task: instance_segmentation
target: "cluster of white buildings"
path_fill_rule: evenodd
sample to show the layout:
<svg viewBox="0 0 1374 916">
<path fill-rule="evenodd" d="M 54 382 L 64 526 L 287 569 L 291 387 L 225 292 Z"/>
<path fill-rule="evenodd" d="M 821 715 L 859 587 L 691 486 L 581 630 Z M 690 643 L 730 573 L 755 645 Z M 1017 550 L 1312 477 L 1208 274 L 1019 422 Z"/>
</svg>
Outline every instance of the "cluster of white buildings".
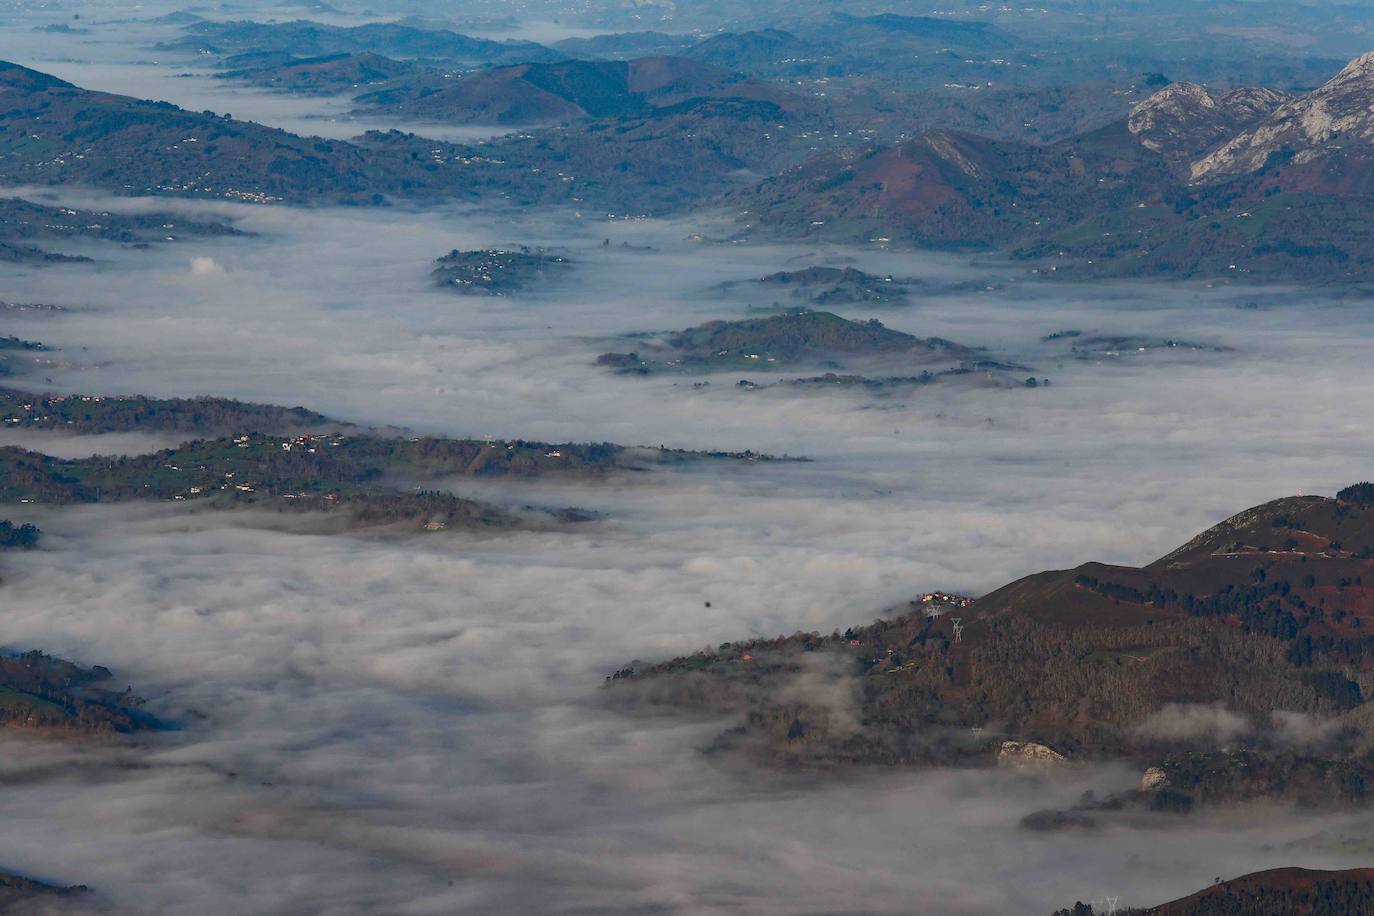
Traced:
<svg viewBox="0 0 1374 916">
<path fill-rule="evenodd" d="M 922 595 L 914 602 L 923 606 L 927 617 L 938 617 L 949 611 L 966 608 L 972 604 L 974 599 L 968 596 L 951 593 L 933 592 Z"/>
</svg>

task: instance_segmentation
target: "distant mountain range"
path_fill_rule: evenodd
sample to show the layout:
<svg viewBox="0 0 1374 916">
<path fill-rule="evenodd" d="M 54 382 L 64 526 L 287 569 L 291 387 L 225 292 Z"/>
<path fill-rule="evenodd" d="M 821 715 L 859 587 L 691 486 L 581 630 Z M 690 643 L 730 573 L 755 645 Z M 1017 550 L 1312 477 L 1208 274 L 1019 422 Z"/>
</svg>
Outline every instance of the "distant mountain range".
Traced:
<svg viewBox="0 0 1374 916">
<path fill-rule="evenodd" d="M 1374 229 L 1365 212 L 1374 184 L 1374 55 L 1366 55 L 1312 93 L 1294 95 L 1263 89 L 1242 89 L 1217 96 L 1194 84 L 1173 84 L 1139 104 L 1125 120 L 1075 138 L 1043 146 L 938 130 L 893 147 L 835 151 L 767 180 L 735 200 L 750 227 L 779 235 L 854 240 L 880 238 L 933 246 L 1007 250 L 1044 274 L 1069 270 L 1076 275 L 1279 276 L 1329 280 L 1366 279 L 1374 269 Z"/>
<path fill-rule="evenodd" d="M 472 37 L 441 28 L 425 28 L 399 23 L 375 23 L 351 27 L 330 25 L 306 20 L 268 23 L 247 20 L 229 21 L 199 20 L 186 25 L 186 37 L 160 46 L 166 50 L 210 51 L 227 54 L 246 52 L 280 51 L 309 56 L 366 52 L 455 63 L 484 64 L 560 60 L 566 55 L 533 42 L 521 41 L 496 41 Z"/>
<path fill-rule="evenodd" d="M 552 47 L 526 41 L 495 41 L 464 35 L 438 24 L 406 22 L 374 23 L 357 26 L 338 26 L 307 20 L 280 22 L 191 20 L 184 24 L 184 37 L 158 46 L 162 49 L 221 54 L 284 52 L 305 56 L 369 53 L 436 63 L 467 66 L 554 62 L 573 57 L 628 57 L 678 55 L 732 69 L 804 72 L 817 63 L 841 62 L 857 57 L 870 61 L 895 54 L 909 59 L 913 52 L 1002 51 L 1016 45 L 1014 38 L 987 22 L 968 20 L 888 14 L 871 16 L 838 15 L 823 28 L 808 30 L 804 37 L 776 28 L 706 35 L 641 32 L 565 40 Z"/>
<path fill-rule="evenodd" d="M 524 204 L 571 204 L 624 213 L 662 213 L 723 199 L 755 234 L 1005 252 L 1031 276 L 1264 278 L 1355 283 L 1374 277 L 1374 228 L 1365 211 L 1374 183 L 1374 54 L 1360 58 L 1308 94 L 1252 87 L 1217 93 L 1194 83 L 1169 84 L 1105 127 L 1045 145 L 949 130 L 928 131 L 894 146 L 865 145 L 853 111 L 823 99 L 683 57 L 525 63 L 451 76 L 433 68 L 379 57 L 368 51 L 305 60 L 274 51 L 238 59 L 256 81 L 322 90 L 369 83 L 361 98 L 384 112 L 456 122 L 564 121 L 564 125 L 464 145 L 393 133 L 370 134 L 353 143 L 304 137 L 223 116 L 86 90 L 26 68 L 0 63 L 0 180 L 16 184 L 87 184 L 123 192 L 211 196 L 250 201 L 382 202 L 386 197 L 496 198 Z"/>
<path fill-rule="evenodd" d="M 988 22 L 889 13 L 869 16 L 856 16 L 841 13 L 820 24 L 812 24 L 800 32 L 776 28 L 721 32 L 704 36 L 641 32 L 565 40 L 554 47 L 575 56 L 633 56 L 646 53 L 671 53 L 727 68 L 774 76 L 797 76 L 849 72 L 857 66 L 864 70 L 902 68 L 919 73 L 956 57 L 962 61 L 965 54 L 1008 50 L 1016 44 L 1014 38 Z M 920 54 L 930 55 L 930 61 L 917 61 Z"/>
<path fill-rule="evenodd" d="M 803 101 L 782 87 L 680 57 L 653 57 L 619 61 L 568 61 L 487 68 L 456 78 L 440 76 L 399 81 L 358 96 L 357 102 L 371 106 L 371 113 L 403 114 L 417 119 L 447 122 L 514 125 L 635 116 L 700 98 L 731 98 L 766 101 L 796 107 Z"/>
<path fill-rule="evenodd" d="M 634 67 L 609 63 L 610 78 L 588 88 L 580 65 L 542 72 L 556 88 L 559 73 L 567 77 L 566 99 L 542 90 L 567 111 L 621 105 L 631 113 L 474 144 L 449 143 L 397 132 L 368 134 L 354 142 L 305 137 L 210 112 L 191 112 L 172 105 L 88 90 L 27 68 L 0 62 L 0 182 L 38 185 L 81 184 L 126 193 L 211 197 L 252 202 L 383 203 L 386 198 L 457 199 L 481 196 L 520 203 L 579 204 L 634 213 L 654 213 L 689 206 L 744 185 L 749 178 L 799 162 L 815 150 L 843 142 L 837 130 L 816 136 L 801 127 L 819 123 L 785 92 L 749 92 L 753 84 L 690 62 L 666 60 Z M 480 79 L 513 82 L 534 92 L 527 67 Z M 700 91 L 718 86 L 717 97 L 674 88 L 678 78 Z"/>
</svg>

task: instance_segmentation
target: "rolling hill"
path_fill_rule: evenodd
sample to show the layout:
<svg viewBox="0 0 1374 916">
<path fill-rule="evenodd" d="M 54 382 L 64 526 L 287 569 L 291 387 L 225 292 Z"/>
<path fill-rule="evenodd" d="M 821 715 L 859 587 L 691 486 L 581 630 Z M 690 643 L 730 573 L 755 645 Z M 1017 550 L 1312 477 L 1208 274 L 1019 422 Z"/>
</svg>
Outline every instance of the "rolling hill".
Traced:
<svg viewBox="0 0 1374 916">
<path fill-rule="evenodd" d="M 677 104 L 696 98 L 737 98 L 798 103 L 783 89 L 683 58 L 655 57 L 618 61 L 569 61 L 488 68 L 454 79 L 407 80 L 360 96 L 357 101 L 379 111 L 435 121 L 513 125 L 642 115 L 654 108 Z"/>
<path fill-rule="evenodd" d="M 160 46 L 165 50 L 181 50 L 222 54 L 276 51 L 308 56 L 372 53 L 393 57 L 475 65 L 561 59 L 564 55 L 536 43 L 523 41 L 496 41 L 472 37 L 441 28 L 425 28 L 399 23 L 373 23 L 356 26 L 338 26 L 305 20 L 283 22 L 227 21 L 198 20 L 185 26 L 185 38 Z"/>
<path fill-rule="evenodd" d="M 904 369 L 960 365 L 980 358 L 978 351 L 941 338 L 922 338 L 888 328 L 875 319 L 854 322 L 825 311 L 803 311 L 735 321 L 718 320 L 664 335 L 660 341 L 647 341 L 636 353 L 606 353 L 598 357 L 598 363 L 624 374 L 648 374 L 664 371 L 717 371 L 731 369 L 770 371 L 798 365 L 837 365 L 836 360 L 878 361 Z"/>
<path fill-rule="evenodd" d="M 1111 908 L 1121 916 L 1260 916 L 1270 914 L 1284 914 L 1288 916 L 1343 916 L 1347 914 L 1367 912 L 1374 903 L 1374 869 L 1363 868 L 1333 871 L 1289 867 L 1272 869 L 1218 882 L 1202 891 L 1164 904 L 1142 908 L 1123 906 Z M 1105 916 L 1105 912 L 1081 901 L 1073 906 L 1056 911 L 1052 916 Z"/>
<path fill-rule="evenodd" d="M 350 143 L 296 135 L 209 112 L 191 112 L 173 105 L 82 89 L 64 81 L 13 64 L 0 62 L 0 181 L 16 184 L 83 184 L 128 193 L 197 195 L 248 201 L 325 199 L 367 201 L 386 193 L 407 193 L 457 184 L 411 161 L 377 155 Z"/>
<path fill-rule="evenodd" d="M 1368 911 L 1374 904 L 1374 869 L 1365 868 L 1340 871 L 1326 871 L 1298 868 L 1281 868 L 1259 872 L 1222 882 L 1185 898 L 1144 910 L 1151 916 L 1231 916 L 1243 913 L 1281 913 L 1296 916 L 1331 916 Z"/>
<path fill-rule="evenodd" d="M 1363 215 L 1374 181 L 1374 58 L 1357 59 L 1315 92 L 1293 97 L 1256 87 L 1216 95 L 1196 85 L 1170 85 L 1136 107 L 1125 121 L 1046 146 L 945 131 L 930 132 L 897 146 L 832 152 L 768 179 L 733 200 L 747 226 L 768 234 L 853 240 L 880 238 L 929 246 L 1004 250 L 1043 276 L 1068 271 L 1072 276 L 1263 277 L 1348 281 L 1374 277 L 1374 231 Z"/>
<path fill-rule="evenodd" d="M 354 142 L 305 137 L 210 112 L 192 112 L 172 105 L 83 89 L 27 68 L 0 62 L 0 183 L 93 186 L 119 193 L 211 197 L 250 202 L 381 204 L 389 197 L 467 199 L 479 197 L 518 203 L 592 206 L 632 213 L 660 213 L 698 204 L 713 196 L 740 188 L 753 177 L 796 163 L 828 140 L 794 128 L 816 121 L 772 100 L 735 97 L 694 97 L 678 102 L 661 96 L 641 114 L 526 132 L 473 145 L 449 143 L 400 132 L 370 132 Z M 676 64 L 635 70 L 635 85 L 648 98 L 679 70 Z M 706 73 L 694 63 L 686 71 Z"/>
<path fill-rule="evenodd" d="M 288 54 L 245 55 L 243 60 L 231 61 L 228 68 L 216 74 L 217 78 L 236 80 L 268 88 L 303 94 L 330 94 L 351 92 L 372 85 L 415 75 L 427 69 L 411 62 L 395 60 L 372 52 L 350 53 L 346 52 L 313 57 L 298 57 Z"/>
<path fill-rule="evenodd" d="M 1289 497 L 1237 514 L 1145 568 L 1091 564 L 1024 577 L 977 600 L 932 596 L 895 610 L 895 617 L 829 634 L 811 633 L 734 643 L 662 663 L 631 663 L 608 679 L 607 701 L 628 709 L 705 711 L 735 720 L 711 748 L 777 766 L 988 764 L 1040 747 L 1046 760 L 1130 760 L 1158 774 L 1131 794 L 1065 812 L 1048 812 L 1030 823 L 1042 829 L 1082 824 L 1134 808 L 1180 811 L 1260 797 L 1319 805 L 1363 804 L 1374 781 L 1374 708 L 1367 701 L 1374 674 L 1374 484 L 1358 484 L 1333 497 Z M 1298 721 L 1313 724 L 1305 739 L 1285 737 Z M 1227 747 L 1218 749 L 1217 721 L 1224 711 Z"/>
<path fill-rule="evenodd" d="M 19 198 L 0 197 L 0 260 L 31 264 L 42 264 L 86 261 L 90 258 L 51 251 L 35 242 L 100 242 L 139 246 L 157 242 L 170 242 L 183 237 L 231 236 L 242 234 L 227 223 L 185 218 L 168 213 L 134 214 L 117 214 L 107 211 L 83 210 L 39 204 Z"/>
</svg>

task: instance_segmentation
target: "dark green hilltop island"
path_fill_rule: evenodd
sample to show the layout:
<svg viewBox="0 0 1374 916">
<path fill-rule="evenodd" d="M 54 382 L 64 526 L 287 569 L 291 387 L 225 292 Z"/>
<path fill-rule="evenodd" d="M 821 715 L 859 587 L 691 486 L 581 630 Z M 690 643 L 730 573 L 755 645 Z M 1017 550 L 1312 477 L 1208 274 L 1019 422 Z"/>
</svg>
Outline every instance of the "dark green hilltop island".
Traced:
<svg viewBox="0 0 1374 916">
<path fill-rule="evenodd" d="M 0 651 L 0 732 L 36 737 L 48 742 L 78 742 L 89 745 L 108 746 L 174 727 L 145 710 L 145 701 L 129 689 L 113 689 L 113 672 L 102 666 L 87 667 L 34 650 L 20 652 L 7 647 Z M 0 913 L 90 913 L 82 899 L 91 890 L 83 885 L 63 886 L 0 870 Z M 42 532 L 32 524 L 0 519 L 0 558 L 10 552 L 38 548 Z"/>
<path fill-rule="evenodd" d="M 83 900 L 92 890 L 84 885 L 59 886 L 16 874 L 0 872 L 0 911 L 18 913 L 95 913 L 100 911 L 94 904 L 87 909 Z"/>
<path fill-rule="evenodd" d="M 899 281 L 891 275 L 878 276 L 852 267 L 813 266 L 797 270 L 778 271 L 755 280 L 735 281 L 723 285 L 722 289 L 770 295 L 785 294 L 792 304 L 824 307 L 850 304 L 883 305 L 902 305 L 909 301 L 911 280 Z"/>
<path fill-rule="evenodd" d="M 768 460 L 752 453 L 709 453 L 590 444 L 393 437 L 361 432 L 273 435 L 250 433 L 216 439 L 200 439 L 147 455 L 61 459 L 14 447 L 0 447 L 0 501 L 63 504 L 137 500 L 192 501 L 222 505 L 271 504 L 280 508 L 330 508 L 332 503 L 385 504 L 426 506 L 450 499 L 444 494 L 410 492 L 387 483 L 386 478 L 507 477 L 527 479 L 553 475 L 591 480 L 612 473 L 641 471 L 654 466 L 708 460 Z M 496 510 L 466 500 L 452 503 L 486 525 L 511 521 Z"/>
<path fill-rule="evenodd" d="M 108 433 L 132 431 L 177 432 L 201 435 L 220 435 L 248 431 L 266 434 L 336 429 L 344 426 L 321 414 L 299 407 L 290 408 L 212 397 L 160 399 L 141 396 L 106 396 L 39 394 L 0 386 L 0 429 L 61 430 L 80 433 Z"/>
<path fill-rule="evenodd" d="M 123 214 L 46 205 L 14 197 L 0 197 L 0 260 L 29 265 L 87 262 L 91 257 L 50 250 L 51 243 L 72 242 L 99 242 L 138 247 L 189 237 L 235 236 L 244 234 L 227 223 L 187 218 L 167 213 Z"/>
<path fill-rule="evenodd" d="M 107 736 L 159 729 L 163 724 L 140 708 L 145 702 L 128 691 L 115 691 L 103 686 L 111 680 L 113 673 L 102 667 L 84 668 L 71 662 L 34 651 L 20 653 L 0 650 L 0 729 L 25 731 L 55 736 Z M 31 551 L 39 546 L 43 533 L 30 523 L 17 524 L 7 519 L 0 519 L 0 557 L 16 551 Z"/>
<path fill-rule="evenodd" d="M 528 482 L 545 477 L 585 481 L 703 462 L 747 463 L 778 460 L 755 452 L 693 451 L 596 443 L 548 443 L 524 440 L 483 440 L 404 436 L 345 425 L 303 408 L 286 408 L 218 398 L 158 399 L 133 396 L 43 395 L 0 389 L 0 428 L 98 433 L 135 431 L 178 432 L 199 437 L 175 447 L 144 455 L 61 459 L 19 447 L 0 447 L 0 503 L 66 505 L 104 502 L 161 501 L 215 509 L 264 508 L 282 512 L 322 511 L 336 514 L 344 527 L 397 525 L 427 530 L 544 528 L 593 518 L 580 510 L 564 508 L 503 507 L 459 496 L 446 489 L 451 478 L 502 478 Z"/>
<path fill-rule="evenodd" d="M 114 675 L 101 666 L 87 668 L 35 651 L 14 655 L 0 655 L 0 729 L 38 733 L 58 737 L 119 735 L 164 728 L 158 720 L 141 709 L 144 701 L 128 692 L 108 689 L 104 686 Z"/>
<path fill-rule="evenodd" d="M 524 246 L 512 249 L 455 250 L 437 260 L 432 276 L 436 285 L 462 295 L 473 296 L 505 296 L 515 294 L 567 272 L 571 263 L 564 257 Z"/>
<path fill-rule="evenodd" d="M 855 322 L 824 311 L 806 311 L 735 321 L 718 320 L 649 340 L 636 353 L 605 353 L 596 362 L 619 371 L 640 374 L 667 371 L 714 371 L 731 369 L 774 370 L 800 364 L 813 364 L 841 358 L 896 358 L 909 365 L 977 359 L 977 351 L 939 338 L 921 338 L 888 328 L 876 319 Z"/>
<path fill-rule="evenodd" d="M 51 351 L 46 345 L 40 342 L 27 340 L 14 336 L 2 336 L 0 340 L 0 377 L 16 375 L 33 369 L 41 365 Z"/>
<path fill-rule="evenodd" d="M 1219 354 L 1233 352 L 1231 347 L 1176 338 L 1158 337 L 1148 335 L 1095 333 L 1076 330 L 1066 330 L 1052 333 L 1043 337 L 1040 342 L 1054 345 L 1067 355 L 1080 360 L 1120 359 L 1131 356 L 1162 353 Z"/>
<path fill-rule="evenodd" d="M 976 599 L 930 595 L 869 626 L 736 643 L 668 661 L 630 664 L 608 679 L 606 701 L 626 709 L 674 710 L 734 717 L 709 750 L 715 755 L 740 755 L 764 765 L 825 770 L 856 765 L 1067 767 L 1078 761 L 1129 760 L 1143 773 L 1137 788 L 1109 798 L 1085 798 L 1073 809 L 1032 814 L 1023 826 L 1036 830 L 1088 829 L 1151 812 L 1177 813 L 1259 799 L 1316 807 L 1362 805 L 1374 800 L 1374 620 L 1374 484 L 1359 484 L 1333 497 L 1284 498 L 1235 515 L 1146 568 L 1095 564 L 1030 576 Z M 830 685 L 824 692 L 789 689 L 800 676 Z M 1224 748 L 1216 731 L 1225 718 Z"/>
<path fill-rule="evenodd" d="M 38 527 L 30 523 L 16 525 L 8 519 L 0 519 L 0 550 L 25 549 L 32 549 L 37 546 L 41 532 Z"/>
<path fill-rule="evenodd" d="M 936 337 L 922 338 L 886 327 L 876 319 L 853 321 L 825 311 L 798 310 L 764 317 L 732 321 L 717 320 L 678 332 L 641 337 L 634 351 L 603 353 L 595 362 L 619 374 L 643 376 L 665 373 L 708 373 L 726 371 L 772 373 L 810 368 L 822 374 L 789 378 L 780 384 L 805 388 L 850 388 L 870 390 L 909 388 L 944 379 L 977 375 L 1001 386 L 1038 386 L 1042 382 L 1022 376 L 1028 367 L 998 361 L 981 350 Z M 769 386 L 744 378 L 737 387 L 751 389 Z"/>
</svg>

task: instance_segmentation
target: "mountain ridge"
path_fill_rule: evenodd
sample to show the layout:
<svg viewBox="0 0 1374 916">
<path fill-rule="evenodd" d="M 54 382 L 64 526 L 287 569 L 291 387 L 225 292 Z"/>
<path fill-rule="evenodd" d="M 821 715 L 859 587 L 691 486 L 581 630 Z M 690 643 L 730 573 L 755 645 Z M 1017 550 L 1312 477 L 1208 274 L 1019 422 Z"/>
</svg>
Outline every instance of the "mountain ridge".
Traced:
<svg viewBox="0 0 1374 916">
<path fill-rule="evenodd" d="M 729 198 L 746 230 L 765 235 L 999 251 L 1008 254 L 1032 276 L 1126 276 L 1255 278 L 1267 277 L 1335 283 L 1374 279 L 1374 229 L 1365 217 L 1365 203 L 1374 187 L 1374 55 L 1365 55 L 1313 93 L 1290 97 L 1272 90 L 1245 88 L 1217 95 L 1197 84 L 1173 84 L 1138 104 L 1125 119 L 1079 136 L 1045 145 L 990 138 L 969 132 L 931 131 L 894 146 L 823 153 Z M 1334 98 L 1343 106 L 1339 118 L 1307 116 L 1303 112 L 1331 112 Z M 1282 145 L 1298 135 L 1295 120 L 1301 124 L 1306 145 Z M 1333 123 L 1344 131 L 1335 143 Z"/>
<path fill-rule="evenodd" d="M 936 594 L 911 602 L 869 626 L 740 642 L 659 663 L 633 662 L 608 679 L 608 702 L 632 709 L 705 711 L 735 720 L 709 747 L 715 753 L 739 754 L 762 765 L 824 769 L 860 765 L 993 765 L 1004 742 L 1045 747 L 1068 761 L 1123 760 L 1169 775 L 1126 797 L 1130 805 L 1170 804 L 1185 810 L 1255 797 L 1325 804 L 1371 800 L 1347 781 L 1353 773 L 1374 781 L 1374 553 L 1374 484 L 1359 484 L 1330 497 L 1286 497 L 1237 513 L 1143 568 L 1094 563 L 1028 575 L 976 599 Z M 1284 734 L 1291 717 L 1327 727 L 1331 740 L 1294 746 Z M 1237 726 L 1220 754 L 1206 727 L 1224 710 Z M 1111 816 L 1111 801 L 1070 814 L 1074 818 Z M 1197 710 L 1191 732 L 1171 724 L 1181 710 Z"/>
<path fill-rule="evenodd" d="M 1324 155 L 1334 140 L 1368 145 L 1374 143 L 1374 51 L 1352 61 L 1334 77 L 1318 89 L 1287 101 L 1250 129 L 1243 131 L 1191 165 L 1191 177 L 1194 182 L 1204 182 L 1238 174 L 1249 174 L 1261 169 L 1276 155 L 1291 151 L 1294 161 L 1300 164 Z"/>
</svg>

